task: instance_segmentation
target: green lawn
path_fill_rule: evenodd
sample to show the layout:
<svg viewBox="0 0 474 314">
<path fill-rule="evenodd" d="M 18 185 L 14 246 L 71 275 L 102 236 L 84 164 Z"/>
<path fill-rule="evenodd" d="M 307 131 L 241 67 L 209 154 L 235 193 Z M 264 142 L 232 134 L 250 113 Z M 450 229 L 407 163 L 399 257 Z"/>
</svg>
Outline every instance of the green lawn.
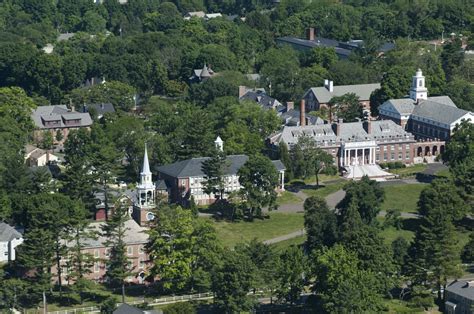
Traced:
<svg viewBox="0 0 474 314">
<path fill-rule="evenodd" d="M 303 244 L 306 240 L 306 236 L 304 235 L 305 236 L 300 236 L 287 240 L 276 243 L 271 245 L 277 252 L 281 252 L 293 245 L 299 245 Z"/>
<path fill-rule="evenodd" d="M 294 193 L 292 193 L 288 191 L 285 191 L 281 193 L 281 194 L 277 199 L 277 204 L 281 205 L 283 204 L 287 204 L 300 203 L 303 201 Z"/>
<path fill-rule="evenodd" d="M 216 229 L 218 236 L 226 247 L 233 247 L 236 243 L 249 241 L 255 238 L 262 241 L 284 235 L 304 228 L 304 219 L 303 214 L 296 214 L 272 212 L 269 219 L 260 220 L 256 219 L 252 222 L 238 222 L 214 221 L 213 225 Z"/>
<path fill-rule="evenodd" d="M 427 186 L 423 184 L 405 184 L 403 185 L 392 185 L 384 187 L 385 193 L 385 199 L 382 205 L 382 210 L 397 209 L 401 210 L 403 212 L 410 212 L 417 213 L 417 204 L 421 191 Z"/>
<path fill-rule="evenodd" d="M 320 186 L 317 190 L 315 186 L 311 188 L 301 190 L 309 197 L 314 196 L 316 196 L 325 197 L 341 189 L 348 182 L 344 180 L 342 180 L 335 183 L 322 186 Z"/>
<path fill-rule="evenodd" d="M 425 170 L 427 166 L 424 164 L 417 164 L 409 167 L 397 169 L 392 169 L 388 171 L 391 172 L 391 173 L 400 175 L 402 177 L 408 177 L 416 175 L 416 174 Z"/>
<path fill-rule="evenodd" d="M 445 169 L 441 170 L 437 172 L 436 171 L 436 176 L 440 177 L 444 177 L 448 178 L 451 177 L 451 173 L 450 173 L 449 169 Z"/>
<path fill-rule="evenodd" d="M 398 313 L 396 314 L 403 313 L 427 313 L 421 308 L 414 308 L 410 307 L 406 301 L 402 301 L 397 299 L 391 299 L 393 300 L 389 300 L 385 301 L 385 305 L 386 305 L 388 309 L 388 313 L 393 314 Z M 434 314 L 437 313 L 442 313 L 435 309 L 430 309 L 430 313 Z"/>
</svg>

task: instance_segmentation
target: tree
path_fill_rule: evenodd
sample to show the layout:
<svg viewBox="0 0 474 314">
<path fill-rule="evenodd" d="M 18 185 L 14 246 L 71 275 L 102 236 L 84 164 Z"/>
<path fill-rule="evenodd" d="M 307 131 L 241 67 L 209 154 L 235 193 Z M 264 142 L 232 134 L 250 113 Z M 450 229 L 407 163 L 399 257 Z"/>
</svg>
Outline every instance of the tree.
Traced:
<svg viewBox="0 0 474 314">
<path fill-rule="evenodd" d="M 193 233 L 193 220 L 192 213 L 188 210 L 179 207 L 173 208 L 166 207 L 158 211 L 156 220 L 159 221 L 149 232 L 149 241 L 147 245 L 147 250 L 153 263 L 149 273 L 154 277 L 159 276 L 164 288 L 174 291 L 181 289 L 187 285 L 192 277 L 193 247 L 196 239 Z"/>
<path fill-rule="evenodd" d="M 277 294 L 279 299 L 293 304 L 300 298 L 300 294 L 303 290 L 308 278 L 308 262 L 307 258 L 304 254 L 302 249 L 296 246 L 291 246 L 281 254 L 277 273 L 278 283 Z"/>
<path fill-rule="evenodd" d="M 262 207 L 268 206 L 269 210 L 276 208 L 276 194 L 275 189 L 278 184 L 278 174 L 276 169 L 272 162 L 266 157 L 258 155 L 254 156 L 251 156 L 247 162 L 238 170 L 239 182 L 242 187 L 240 191 L 242 198 L 246 201 L 246 206 L 249 210 L 248 214 L 250 219 L 253 219 L 254 215 L 260 217 L 261 215 Z"/>
<path fill-rule="evenodd" d="M 383 225 L 384 229 L 386 227 L 394 227 L 396 230 L 400 230 L 402 228 L 402 224 L 401 211 L 398 209 L 389 209 L 387 211 Z"/>
<path fill-rule="evenodd" d="M 383 201 L 384 197 L 384 191 L 378 182 L 369 179 L 368 176 L 364 176 L 361 180 L 357 182 L 353 181 L 346 185 L 343 188 L 346 193 L 345 198 L 336 206 L 342 212 L 346 211 L 351 203 L 354 201 L 364 223 L 369 224 L 375 223 L 375 219 L 380 210 L 380 205 Z"/>
<path fill-rule="evenodd" d="M 337 225 L 336 216 L 333 211 L 330 210 L 326 202 L 322 197 L 314 196 L 305 200 L 304 205 L 304 223 L 307 234 L 306 247 L 309 252 L 326 247 L 330 247 L 337 241 Z"/>
<path fill-rule="evenodd" d="M 401 268 L 402 267 L 406 264 L 406 260 L 408 252 L 410 245 L 406 239 L 402 237 L 398 237 L 393 241 L 391 245 L 393 254 L 393 259 L 396 264 Z"/>
<path fill-rule="evenodd" d="M 202 162 L 202 170 L 205 176 L 204 177 L 205 181 L 203 190 L 206 194 L 213 195 L 219 195 L 219 199 L 223 200 L 225 191 L 225 177 L 224 177 L 226 168 L 228 167 L 227 158 L 224 152 L 219 150 L 220 149 L 215 149 L 213 153 L 212 157 Z"/>
<path fill-rule="evenodd" d="M 452 218 L 442 209 L 435 209 L 430 211 L 427 215 L 422 217 L 420 225 L 415 234 L 415 238 L 409 250 L 409 255 L 407 268 L 407 272 L 412 279 L 412 285 L 427 285 L 435 288 L 438 292 L 438 301 L 442 302 L 442 289 L 446 287 L 447 283 L 450 278 L 455 278 L 461 274 L 459 262 L 459 252 L 456 246 L 457 244 L 455 229 L 452 223 Z"/>
<path fill-rule="evenodd" d="M 351 93 L 340 96 L 335 96 L 329 101 L 330 115 L 329 121 L 333 121 L 332 111 L 335 110 L 336 117 L 342 119 L 346 122 L 353 122 L 357 121 L 357 118 L 362 119 L 363 117 L 363 109 L 359 101 L 359 97 L 354 93 Z"/>
<path fill-rule="evenodd" d="M 236 251 L 230 251 L 222 256 L 222 265 L 215 270 L 212 281 L 212 290 L 215 295 L 214 302 L 220 309 L 226 313 L 232 313 L 250 310 L 253 306 L 253 299 L 247 295 L 252 287 L 252 283 L 254 279 L 255 267 L 251 260 L 246 255 Z"/>
<path fill-rule="evenodd" d="M 92 10 L 88 10 L 84 15 L 82 24 L 82 28 L 85 32 L 90 33 L 99 33 L 105 30 L 106 22 L 106 21 L 101 15 L 96 12 Z"/>
<path fill-rule="evenodd" d="M 104 244 L 109 250 L 109 257 L 105 263 L 107 270 L 105 275 L 112 285 L 121 286 L 122 290 L 122 303 L 125 303 L 125 282 L 126 278 L 132 275 L 133 268 L 127 256 L 127 247 L 125 241 L 125 235 L 129 229 L 125 226 L 125 222 L 129 219 L 128 214 L 128 209 L 119 202 L 116 202 L 112 216 L 107 220 L 102 229 L 103 236 L 107 239 Z"/>
<path fill-rule="evenodd" d="M 293 178 L 292 163 L 291 157 L 289 152 L 288 147 L 285 142 L 281 142 L 278 146 L 278 152 L 279 158 L 282 162 L 286 169 L 285 174 L 285 181 L 289 181 Z"/>
<path fill-rule="evenodd" d="M 27 292 L 27 282 L 21 279 L 14 278 L 6 279 L 2 278 L 0 285 L 0 309 L 3 309 L 7 314 L 12 309 L 18 308 L 21 299 L 26 296 Z"/>
<path fill-rule="evenodd" d="M 474 263 L 474 232 L 472 232 L 470 236 L 470 240 L 469 241 L 463 248 L 461 255 L 462 262 L 467 264 Z"/>
<path fill-rule="evenodd" d="M 53 146 L 54 139 L 52 133 L 48 130 L 42 132 L 42 137 L 40 145 L 41 148 L 48 150 L 52 148 Z"/>
<path fill-rule="evenodd" d="M 313 289 L 321 298 L 322 307 L 326 313 L 351 313 L 378 312 L 382 310 L 382 297 L 378 289 L 377 279 L 371 271 L 365 270 L 360 265 L 356 255 L 347 250 L 341 245 L 338 244 L 331 248 L 324 250 L 314 257 L 315 261 L 314 272 L 316 279 Z"/>
<path fill-rule="evenodd" d="M 333 164 L 334 161 L 332 156 L 320 148 L 319 148 L 317 144 L 311 137 L 303 136 L 298 139 L 298 143 L 292 147 L 292 152 L 295 171 L 295 177 L 298 173 L 303 178 L 307 178 L 313 175 L 316 177 L 316 186 L 319 187 L 319 175 L 324 169 Z"/>
</svg>

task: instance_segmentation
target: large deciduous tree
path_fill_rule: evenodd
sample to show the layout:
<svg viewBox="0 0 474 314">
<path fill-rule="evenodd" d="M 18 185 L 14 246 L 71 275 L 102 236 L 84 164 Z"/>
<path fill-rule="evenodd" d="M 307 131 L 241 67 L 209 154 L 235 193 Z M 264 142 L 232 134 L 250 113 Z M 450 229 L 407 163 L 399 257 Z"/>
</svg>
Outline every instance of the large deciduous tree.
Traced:
<svg viewBox="0 0 474 314">
<path fill-rule="evenodd" d="M 337 222 L 335 213 L 330 210 L 326 202 L 322 197 L 314 196 L 305 200 L 304 205 L 304 223 L 307 234 L 306 247 L 310 252 L 316 249 L 320 249 L 323 247 L 330 247 L 337 241 Z"/>
</svg>

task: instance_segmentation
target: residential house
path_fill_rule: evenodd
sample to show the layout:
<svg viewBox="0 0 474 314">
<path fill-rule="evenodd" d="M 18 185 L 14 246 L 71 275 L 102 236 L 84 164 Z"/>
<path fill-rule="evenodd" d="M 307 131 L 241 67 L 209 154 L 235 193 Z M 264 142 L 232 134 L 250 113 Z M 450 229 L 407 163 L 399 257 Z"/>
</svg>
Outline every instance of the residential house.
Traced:
<svg viewBox="0 0 474 314">
<path fill-rule="evenodd" d="M 34 135 L 36 141 L 40 141 L 43 137 L 43 132 L 51 132 L 52 136 L 56 143 L 62 144 L 66 140 L 68 135 L 71 130 L 75 130 L 81 128 L 89 128 L 92 124 L 92 120 L 89 113 L 85 113 L 75 112 L 74 109 L 69 109 L 64 105 L 56 105 L 52 106 L 40 106 L 33 110 L 32 117 L 36 128 Z M 56 136 L 59 131 L 62 135 L 62 139 L 58 141 Z"/>
<path fill-rule="evenodd" d="M 337 56 L 341 59 L 347 59 L 354 52 L 361 49 L 364 45 L 364 40 L 352 40 L 345 42 L 316 36 L 314 28 L 307 28 L 307 35 L 305 39 L 289 36 L 281 37 L 276 39 L 276 43 L 281 46 L 287 45 L 298 51 L 308 51 L 314 48 L 319 47 L 333 48 Z M 395 44 L 391 43 L 383 43 L 378 49 L 378 54 L 381 55 L 395 48 Z"/>
<path fill-rule="evenodd" d="M 17 246 L 23 243 L 23 237 L 21 233 L 13 227 L 3 222 L 0 222 L 0 263 L 8 262 L 16 260 L 16 250 Z"/>
<path fill-rule="evenodd" d="M 116 112 L 114 107 L 113 104 L 109 103 L 102 103 L 98 104 L 84 104 L 79 111 L 83 113 L 88 113 L 92 115 L 93 117 L 94 115 L 99 119 L 100 119 L 106 114 L 112 114 Z"/>
<path fill-rule="evenodd" d="M 307 90 L 303 96 L 306 103 L 306 110 L 309 111 L 318 110 L 321 108 L 328 108 L 329 103 L 332 98 L 342 96 L 346 94 L 353 93 L 359 98 L 359 102 L 365 111 L 370 111 L 370 97 L 373 91 L 381 87 L 379 83 L 368 84 L 346 85 L 334 86 L 333 81 L 325 80 L 324 82 L 324 86 L 320 87 L 313 87 Z"/>
<path fill-rule="evenodd" d="M 163 311 L 159 309 L 155 310 L 143 310 L 133 306 L 124 303 L 117 307 L 117 309 L 113 311 L 113 314 L 163 314 Z"/>
<path fill-rule="evenodd" d="M 446 287 L 444 291 L 445 297 L 445 314 L 472 314 L 474 311 L 474 281 L 455 280 Z"/>
<path fill-rule="evenodd" d="M 171 164 L 158 167 L 158 175 L 161 180 L 165 181 L 168 187 L 169 200 L 174 203 L 180 203 L 187 206 L 192 197 L 198 205 L 211 204 L 216 201 L 217 196 L 204 193 L 205 174 L 202 170 L 202 163 L 210 158 L 208 157 L 202 157 L 200 158 L 193 158 Z M 224 173 L 225 179 L 225 198 L 232 192 L 240 191 L 241 187 L 239 181 L 238 171 L 250 158 L 246 155 L 228 155 L 226 167 Z M 273 162 L 279 174 L 279 185 L 276 189 L 284 190 L 284 176 L 285 168 L 279 159 Z M 223 150 L 223 141 L 218 137 L 215 142 L 217 148 Z"/>
<path fill-rule="evenodd" d="M 202 82 L 218 74 L 211 69 L 211 67 L 205 64 L 204 65 L 202 69 L 194 69 L 193 74 L 189 79 L 192 83 L 195 82 Z"/>
<path fill-rule="evenodd" d="M 194 17 L 198 18 L 202 18 L 206 20 L 207 20 L 224 16 L 220 13 L 206 13 L 202 11 L 195 11 L 193 12 L 189 12 L 185 14 L 184 18 L 185 20 L 189 20 Z"/>
<path fill-rule="evenodd" d="M 126 252 L 130 265 L 133 269 L 133 274 L 126 279 L 127 282 L 141 284 L 145 282 L 146 273 L 149 266 L 149 257 L 145 250 L 145 246 L 148 240 L 147 228 L 140 226 L 137 222 L 132 219 L 128 219 L 125 223 L 125 231 L 124 240 L 126 247 Z M 91 273 L 87 274 L 85 278 L 99 282 L 106 282 L 106 266 L 105 262 L 110 258 L 110 249 L 105 244 L 108 239 L 105 237 L 101 231 L 106 222 L 94 222 L 89 225 L 88 229 L 91 233 L 95 233 L 96 237 L 85 238 L 81 240 L 83 247 L 83 253 L 89 254 L 95 261 L 91 269 Z M 61 261 L 62 269 L 62 280 L 63 284 L 71 284 L 74 282 L 68 281 L 68 275 L 70 271 L 66 258 Z M 53 275 L 53 280 L 57 275 L 57 269 L 54 265 L 51 271 Z M 75 244 L 70 241 L 64 241 L 65 245 L 71 247 Z"/>
<path fill-rule="evenodd" d="M 437 139 L 445 141 L 450 138 L 456 125 L 465 120 L 474 123 L 474 113 L 458 108 L 450 98 L 449 96 L 444 96 L 428 97 L 428 90 L 425 84 L 425 79 L 420 68 L 412 78 L 412 84 L 409 97 L 400 99 L 391 99 L 382 104 L 379 108 L 379 118 L 392 120 L 410 132 L 414 134 L 417 139 Z"/>
<path fill-rule="evenodd" d="M 45 166 L 51 162 L 54 163 L 59 161 L 59 157 L 55 155 L 49 151 L 44 150 L 32 145 L 28 144 L 25 149 L 25 158 L 26 162 L 29 167 L 41 167 Z"/>
</svg>

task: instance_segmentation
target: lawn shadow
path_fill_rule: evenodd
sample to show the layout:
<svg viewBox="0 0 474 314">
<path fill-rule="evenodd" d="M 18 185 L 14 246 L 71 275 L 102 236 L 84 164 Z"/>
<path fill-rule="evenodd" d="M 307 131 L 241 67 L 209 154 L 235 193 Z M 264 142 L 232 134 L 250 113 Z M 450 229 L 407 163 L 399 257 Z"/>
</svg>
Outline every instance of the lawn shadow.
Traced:
<svg viewBox="0 0 474 314">
<path fill-rule="evenodd" d="M 419 172 L 420 173 L 416 173 L 415 178 L 418 182 L 425 183 L 431 183 L 434 179 L 438 178 L 438 176 L 429 174 L 427 174 Z"/>
<path fill-rule="evenodd" d="M 419 229 L 420 221 L 420 219 L 416 218 L 407 218 L 402 220 L 402 229 L 414 232 Z"/>
</svg>

